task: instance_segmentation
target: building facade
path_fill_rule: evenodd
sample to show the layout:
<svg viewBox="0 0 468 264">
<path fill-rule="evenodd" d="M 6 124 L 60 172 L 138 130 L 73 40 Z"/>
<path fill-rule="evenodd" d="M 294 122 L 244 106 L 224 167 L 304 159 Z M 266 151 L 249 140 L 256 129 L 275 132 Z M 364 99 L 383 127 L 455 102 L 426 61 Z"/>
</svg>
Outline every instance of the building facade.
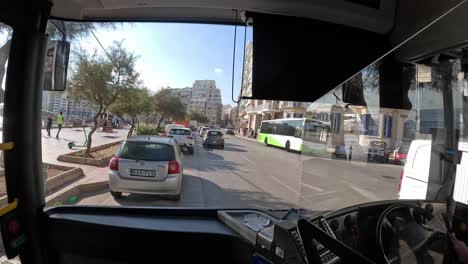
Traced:
<svg viewBox="0 0 468 264">
<path fill-rule="evenodd" d="M 192 95 L 192 87 L 187 87 L 183 88 L 169 88 L 165 89 L 168 90 L 171 95 L 174 96 L 178 97 L 182 103 L 183 103 L 187 110 L 189 109 L 191 101 Z"/>
<path fill-rule="evenodd" d="M 222 102 L 221 93 L 220 89 L 216 88 L 216 82 L 213 80 L 196 80 L 192 87 L 180 88 L 167 88 L 171 95 L 178 97 L 185 106 L 187 111 L 190 113 L 197 112 L 202 114 L 209 118 L 211 123 L 215 124 L 220 122 L 222 118 Z"/>
<path fill-rule="evenodd" d="M 66 120 L 88 120 L 92 118 L 96 113 L 90 102 L 86 101 L 78 101 L 78 102 L 71 100 L 69 95 L 67 92 L 53 91 L 43 91 L 42 110 L 47 113 L 56 114 L 62 112 Z"/>
</svg>

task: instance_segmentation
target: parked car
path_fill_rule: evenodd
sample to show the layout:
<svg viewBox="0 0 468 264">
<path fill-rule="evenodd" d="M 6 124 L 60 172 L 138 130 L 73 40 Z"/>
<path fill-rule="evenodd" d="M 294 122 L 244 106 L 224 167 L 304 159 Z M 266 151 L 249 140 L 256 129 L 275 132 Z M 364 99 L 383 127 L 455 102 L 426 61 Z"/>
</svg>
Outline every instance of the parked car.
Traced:
<svg viewBox="0 0 468 264">
<path fill-rule="evenodd" d="M 184 126 L 180 124 L 169 124 L 165 126 L 164 135 L 166 136 L 169 131 L 173 128 L 180 127 L 180 128 L 184 128 Z"/>
<path fill-rule="evenodd" d="M 234 130 L 230 129 L 227 129 L 226 132 L 226 134 L 231 135 L 235 135 Z"/>
<path fill-rule="evenodd" d="M 333 154 L 332 153 L 332 158 L 344 158 L 350 160 L 352 159 L 352 146 L 348 146 L 344 144 L 340 144 L 342 145 L 337 145 Z"/>
<path fill-rule="evenodd" d="M 222 132 L 219 130 L 209 130 L 205 133 L 207 134 L 204 136 L 202 144 L 204 148 L 212 147 L 214 146 L 218 146 L 222 149 L 224 149 L 224 141 Z"/>
<path fill-rule="evenodd" d="M 192 134 L 190 129 L 186 128 L 178 127 L 171 129 L 168 134 L 168 137 L 171 137 L 175 139 L 181 148 L 182 151 L 185 151 L 190 153 L 191 154 L 195 153 L 194 152 L 194 138 Z"/>
<path fill-rule="evenodd" d="M 203 137 L 205 136 L 206 131 L 210 130 L 211 128 L 206 126 L 202 128 L 200 132 L 200 136 Z"/>
<path fill-rule="evenodd" d="M 177 143 L 174 139 L 166 137 L 148 136 L 137 136 L 128 139 L 122 143 L 121 148 L 111 160 L 109 164 L 109 186 L 112 197 L 119 197 L 124 193 L 156 194 L 166 196 L 174 200 L 180 200 L 182 178 L 183 174 L 183 156 Z"/>
<path fill-rule="evenodd" d="M 409 150 L 410 144 L 409 142 L 405 142 L 403 143 L 395 149 L 394 154 L 394 163 L 398 165 L 404 165 L 407 158 L 407 154 Z"/>
<path fill-rule="evenodd" d="M 388 162 L 389 160 L 389 154 L 390 152 L 388 146 L 386 142 L 378 141 L 371 141 L 369 145 L 367 159 L 369 161 L 378 161 L 382 163 Z"/>
</svg>

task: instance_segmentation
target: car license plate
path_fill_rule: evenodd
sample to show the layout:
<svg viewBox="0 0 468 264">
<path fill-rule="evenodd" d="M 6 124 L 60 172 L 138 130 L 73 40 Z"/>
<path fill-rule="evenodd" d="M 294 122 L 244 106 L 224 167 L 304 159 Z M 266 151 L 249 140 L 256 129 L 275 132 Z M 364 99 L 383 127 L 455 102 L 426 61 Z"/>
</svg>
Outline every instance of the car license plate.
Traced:
<svg viewBox="0 0 468 264">
<path fill-rule="evenodd" d="M 216 141 L 211 142 L 214 144 L 215 144 L 218 142 Z"/>
<path fill-rule="evenodd" d="M 148 177 L 156 177 L 156 171 L 154 170 L 145 170 L 132 169 L 130 170 L 130 174 L 131 176 Z"/>
</svg>

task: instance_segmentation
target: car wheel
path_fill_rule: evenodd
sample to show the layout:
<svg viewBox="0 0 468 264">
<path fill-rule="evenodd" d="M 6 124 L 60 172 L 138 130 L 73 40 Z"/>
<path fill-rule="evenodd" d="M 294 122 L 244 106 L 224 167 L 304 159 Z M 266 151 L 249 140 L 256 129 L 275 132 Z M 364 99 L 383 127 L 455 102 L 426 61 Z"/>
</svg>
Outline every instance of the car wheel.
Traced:
<svg viewBox="0 0 468 264">
<path fill-rule="evenodd" d="M 190 154 L 194 154 L 194 148 L 191 148 L 189 151 Z"/>
<path fill-rule="evenodd" d="M 120 198 L 122 196 L 122 192 L 117 192 L 111 191 L 111 195 L 115 198 Z"/>
<path fill-rule="evenodd" d="M 270 146 L 268 144 L 268 138 L 265 137 L 264 142 L 266 146 Z"/>
<path fill-rule="evenodd" d="M 179 194 L 173 195 L 172 195 L 168 198 L 173 201 L 179 201 L 181 197 L 181 196 L 180 192 Z"/>
<path fill-rule="evenodd" d="M 285 145 L 285 147 L 286 151 L 290 152 L 290 143 L 288 140 Z"/>
<path fill-rule="evenodd" d="M 221 145 L 221 149 L 224 149 L 224 145 Z"/>
<path fill-rule="evenodd" d="M 371 158 L 369 154 L 367 157 L 367 160 L 368 162 L 371 161 Z"/>
</svg>

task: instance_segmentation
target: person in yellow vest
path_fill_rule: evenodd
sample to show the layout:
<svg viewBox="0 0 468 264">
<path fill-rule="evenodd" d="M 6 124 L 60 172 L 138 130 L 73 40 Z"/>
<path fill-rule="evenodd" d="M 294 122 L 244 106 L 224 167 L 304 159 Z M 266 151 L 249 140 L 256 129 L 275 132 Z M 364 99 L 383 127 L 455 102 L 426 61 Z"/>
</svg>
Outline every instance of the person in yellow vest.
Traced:
<svg viewBox="0 0 468 264">
<path fill-rule="evenodd" d="M 56 136 L 57 140 L 59 138 L 59 134 L 62 128 L 63 122 L 63 114 L 61 111 L 57 116 L 57 120 L 58 130 Z"/>
</svg>

